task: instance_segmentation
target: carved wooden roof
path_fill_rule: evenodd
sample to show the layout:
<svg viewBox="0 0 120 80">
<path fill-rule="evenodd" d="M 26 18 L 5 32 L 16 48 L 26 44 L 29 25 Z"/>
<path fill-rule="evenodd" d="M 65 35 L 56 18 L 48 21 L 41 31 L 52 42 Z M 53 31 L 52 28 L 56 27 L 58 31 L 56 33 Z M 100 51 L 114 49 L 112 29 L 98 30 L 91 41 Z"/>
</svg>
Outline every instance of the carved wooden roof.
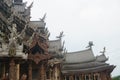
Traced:
<svg viewBox="0 0 120 80">
<path fill-rule="evenodd" d="M 65 63 L 82 63 L 87 62 L 94 61 L 96 58 L 93 53 L 91 49 L 88 49 L 86 50 L 74 52 L 70 52 L 66 54 Z"/>
<path fill-rule="evenodd" d="M 39 48 L 43 49 L 45 52 L 46 54 L 48 51 L 48 45 L 46 41 L 45 40 L 41 40 L 41 38 L 45 39 L 44 38 L 39 36 L 40 35 L 35 34 L 33 38 L 33 40 L 30 46 L 30 49 L 34 48 L 35 46 L 39 46 Z"/>
<path fill-rule="evenodd" d="M 50 59 L 52 57 L 48 52 L 48 45 L 46 40 L 44 41 L 43 41 L 39 38 L 43 38 L 44 37 L 40 37 L 38 34 L 34 34 L 33 40 L 30 46 L 29 45 L 30 51 L 30 53 L 28 55 L 28 59 L 31 59 L 32 60 L 37 64 L 41 61 L 46 59 Z"/>
<path fill-rule="evenodd" d="M 68 53 L 67 52 L 65 62 L 63 62 L 62 72 L 65 74 L 68 74 L 66 75 L 73 73 L 73 74 L 84 73 L 98 72 L 106 70 L 109 72 L 113 72 L 112 71 L 115 67 L 114 65 L 110 65 L 106 63 L 105 62 L 107 58 L 106 59 L 105 55 L 101 55 L 96 57 L 94 56 L 92 50 L 90 49 L 85 50 L 76 52 Z"/>
<path fill-rule="evenodd" d="M 33 60 L 37 65 L 40 61 L 44 60 L 47 60 L 51 58 L 53 56 L 49 54 L 43 54 L 35 53 L 37 54 L 32 55 L 34 54 L 29 54 L 28 57 L 28 59 Z"/>
</svg>

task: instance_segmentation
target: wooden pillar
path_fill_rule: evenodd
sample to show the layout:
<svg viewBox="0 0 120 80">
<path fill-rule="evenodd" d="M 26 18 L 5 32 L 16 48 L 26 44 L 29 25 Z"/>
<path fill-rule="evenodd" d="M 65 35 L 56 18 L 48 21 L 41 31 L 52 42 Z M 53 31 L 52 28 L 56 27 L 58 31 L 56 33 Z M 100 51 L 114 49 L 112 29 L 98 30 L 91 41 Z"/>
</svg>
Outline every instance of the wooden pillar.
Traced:
<svg viewBox="0 0 120 80">
<path fill-rule="evenodd" d="M 110 73 L 106 73 L 107 80 L 112 80 L 111 77 Z"/>
<path fill-rule="evenodd" d="M 110 73 L 109 75 L 109 80 L 112 80 Z M 119 77 L 119 79 L 120 79 L 120 78 Z"/>
<path fill-rule="evenodd" d="M 71 80 L 71 76 L 69 76 L 69 80 Z"/>
<path fill-rule="evenodd" d="M 28 80 L 32 80 L 32 64 L 30 62 L 28 70 Z"/>
<path fill-rule="evenodd" d="M 91 75 L 89 73 L 89 80 L 91 80 Z"/>
<path fill-rule="evenodd" d="M 16 66 L 16 80 L 19 80 L 20 74 L 20 65 L 18 63 Z"/>
<path fill-rule="evenodd" d="M 95 76 L 95 72 L 93 75 L 94 76 L 94 80 L 96 80 Z"/>
<path fill-rule="evenodd" d="M 79 74 L 79 80 L 81 80 L 81 74 Z"/>
<path fill-rule="evenodd" d="M 74 80 L 77 80 L 77 75 L 75 75 Z"/>
<path fill-rule="evenodd" d="M 15 71 L 16 73 L 15 67 L 15 63 L 13 59 L 12 59 L 10 63 L 9 75 L 9 79 L 12 80 L 16 80 L 16 74 Z"/>
<path fill-rule="evenodd" d="M 84 74 L 82 74 L 81 79 L 82 80 L 84 80 Z"/>
<path fill-rule="evenodd" d="M 51 69 L 49 69 L 49 79 L 51 80 Z"/>
<path fill-rule="evenodd" d="M 6 79 L 5 78 L 5 63 L 3 63 L 2 70 L 3 68 L 2 73 L 2 80 Z"/>
<path fill-rule="evenodd" d="M 98 72 L 98 80 L 102 80 L 100 78 L 100 74 Z"/>
<path fill-rule="evenodd" d="M 69 80 L 74 80 L 73 77 L 73 76 L 72 74 L 69 78 Z"/>
<path fill-rule="evenodd" d="M 71 77 L 71 80 L 74 80 L 73 74 Z"/>
<path fill-rule="evenodd" d="M 109 80 L 112 80 L 110 73 L 109 75 Z M 119 79 L 120 79 L 120 78 L 119 77 Z"/>
<path fill-rule="evenodd" d="M 101 72 L 100 74 L 101 80 L 107 80 L 106 73 L 105 72 Z"/>
<path fill-rule="evenodd" d="M 57 69 L 58 67 L 57 71 L 58 69 L 58 80 L 59 80 L 63 79 L 61 77 L 60 66 L 60 65 L 59 63 Z"/>
<path fill-rule="evenodd" d="M 4 62 L 3 69 L 3 74 L 5 77 L 5 64 Z"/>
<path fill-rule="evenodd" d="M 85 73 L 84 78 L 86 80 L 86 75 Z"/>
<path fill-rule="evenodd" d="M 101 80 L 104 80 L 102 72 L 100 72 L 100 76 Z"/>
<path fill-rule="evenodd" d="M 60 78 L 60 72 L 58 66 L 58 64 L 56 64 L 55 67 L 55 80 L 59 80 Z"/>
<path fill-rule="evenodd" d="M 66 76 L 64 76 L 64 80 L 66 80 Z"/>
<path fill-rule="evenodd" d="M 51 69 L 51 80 L 54 80 L 54 69 Z"/>
<path fill-rule="evenodd" d="M 57 75 L 58 77 L 57 72 L 57 65 L 55 65 L 55 80 L 57 80 Z"/>
<path fill-rule="evenodd" d="M 46 77 L 45 70 L 43 62 L 40 68 L 40 80 L 46 80 Z"/>
</svg>

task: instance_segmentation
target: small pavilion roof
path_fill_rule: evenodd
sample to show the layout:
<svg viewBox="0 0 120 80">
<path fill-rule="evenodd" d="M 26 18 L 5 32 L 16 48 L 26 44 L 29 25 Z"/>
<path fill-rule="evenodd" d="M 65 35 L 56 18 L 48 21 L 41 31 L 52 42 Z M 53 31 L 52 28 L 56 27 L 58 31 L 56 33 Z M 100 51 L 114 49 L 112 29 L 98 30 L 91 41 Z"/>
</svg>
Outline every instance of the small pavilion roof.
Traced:
<svg viewBox="0 0 120 80">
<path fill-rule="evenodd" d="M 38 27 L 44 28 L 45 26 L 45 22 L 41 21 L 30 21 L 29 25 L 32 29 L 36 30 L 37 26 Z"/>
<path fill-rule="evenodd" d="M 104 55 L 106 54 L 102 54 L 98 56 L 96 56 L 96 61 L 100 62 L 104 62 L 108 60 L 108 58 Z"/>
<path fill-rule="evenodd" d="M 61 49 L 61 40 L 57 39 L 59 40 L 52 40 L 48 42 L 49 48 L 50 53 L 51 52 L 58 51 Z"/>
</svg>

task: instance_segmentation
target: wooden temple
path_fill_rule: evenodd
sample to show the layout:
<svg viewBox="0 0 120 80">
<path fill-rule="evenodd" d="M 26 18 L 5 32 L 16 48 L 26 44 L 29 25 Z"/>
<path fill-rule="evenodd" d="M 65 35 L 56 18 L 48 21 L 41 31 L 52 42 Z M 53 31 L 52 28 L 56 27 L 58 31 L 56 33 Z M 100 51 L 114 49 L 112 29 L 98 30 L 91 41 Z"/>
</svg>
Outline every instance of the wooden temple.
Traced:
<svg viewBox="0 0 120 80">
<path fill-rule="evenodd" d="M 94 56 L 93 52 L 91 48 L 81 51 L 74 52 L 68 53 L 66 55 L 65 61 L 63 63 L 62 71 L 64 80 L 112 80 L 111 77 L 111 73 L 115 67 L 114 65 L 109 65 L 108 63 L 104 63 L 109 59 L 107 58 L 106 57 L 104 53 L 102 53 L 102 54 L 98 56 Z"/>
<path fill-rule="evenodd" d="M 56 37 L 59 39 L 53 40 L 49 40 L 49 38 L 50 34 L 48 30 L 45 26 L 46 26 L 45 20 L 46 14 L 38 21 L 32 21 L 30 20 L 31 16 L 30 16 L 32 4 L 27 7 L 26 8 L 26 3 L 23 2 L 23 0 L 0 0 L 0 80 L 111 80 L 111 73 L 115 67 L 114 65 L 110 65 L 105 62 L 109 59 L 105 56 L 104 52 L 100 55 L 95 57 L 92 51 L 91 44 L 89 44 L 89 48 L 85 50 L 76 52 L 67 52 L 65 48 L 64 47 L 64 42 L 62 42 L 62 40 L 63 32 L 61 32 L 59 36 Z"/>
</svg>

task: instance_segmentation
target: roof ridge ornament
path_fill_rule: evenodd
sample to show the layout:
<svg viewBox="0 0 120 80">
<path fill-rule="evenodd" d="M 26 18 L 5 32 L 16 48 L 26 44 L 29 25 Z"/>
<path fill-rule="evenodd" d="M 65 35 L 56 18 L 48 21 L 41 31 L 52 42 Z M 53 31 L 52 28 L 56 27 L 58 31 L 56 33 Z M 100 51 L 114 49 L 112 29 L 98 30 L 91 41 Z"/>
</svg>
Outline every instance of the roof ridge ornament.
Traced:
<svg viewBox="0 0 120 80">
<path fill-rule="evenodd" d="M 43 21 L 44 23 L 46 16 L 46 12 L 42 18 L 40 18 L 40 21 Z"/>
<path fill-rule="evenodd" d="M 33 4 L 33 1 L 28 7 L 29 9 L 32 8 Z"/>
<path fill-rule="evenodd" d="M 61 31 L 59 36 L 57 36 L 55 37 L 61 40 L 64 35 L 63 32 L 64 34 L 63 30 L 62 33 Z"/>
<path fill-rule="evenodd" d="M 104 47 L 102 52 L 101 50 L 100 53 L 104 54 L 106 51 L 106 47 Z"/>
<path fill-rule="evenodd" d="M 89 41 L 88 46 L 86 48 L 92 49 L 92 46 L 94 46 L 93 41 Z"/>
</svg>

